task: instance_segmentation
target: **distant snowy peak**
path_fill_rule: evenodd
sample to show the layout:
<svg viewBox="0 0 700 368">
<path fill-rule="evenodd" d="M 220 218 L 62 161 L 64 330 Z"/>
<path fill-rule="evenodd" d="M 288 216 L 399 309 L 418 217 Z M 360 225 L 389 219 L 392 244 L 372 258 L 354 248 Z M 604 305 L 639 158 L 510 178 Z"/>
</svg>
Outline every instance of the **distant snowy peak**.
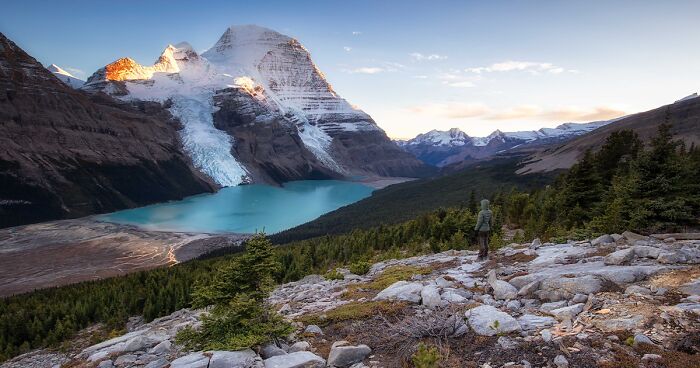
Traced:
<svg viewBox="0 0 700 368">
<path fill-rule="evenodd" d="M 416 145 L 451 146 L 455 147 L 470 145 L 478 147 L 493 144 L 492 142 L 513 142 L 524 143 L 540 139 L 553 138 L 563 138 L 583 134 L 591 131 L 622 118 L 612 119 L 612 120 L 587 123 L 565 123 L 560 125 L 555 128 L 542 128 L 538 130 L 510 132 L 504 132 L 497 130 L 485 137 L 471 137 L 457 128 L 453 128 L 447 131 L 442 131 L 434 130 L 421 134 L 410 140 L 397 142 L 402 146 Z"/>
<path fill-rule="evenodd" d="M 426 133 L 420 134 L 413 139 L 406 141 L 406 144 L 416 145 L 419 144 L 427 144 L 437 146 L 462 146 L 470 142 L 470 137 L 459 129 L 457 128 L 452 128 L 447 131 L 432 130 Z"/>
<path fill-rule="evenodd" d="M 55 64 L 52 64 L 46 68 L 46 69 L 53 73 L 53 74 L 63 82 L 73 88 L 79 88 L 86 82 L 77 78 L 67 71 L 63 69 Z"/>
</svg>

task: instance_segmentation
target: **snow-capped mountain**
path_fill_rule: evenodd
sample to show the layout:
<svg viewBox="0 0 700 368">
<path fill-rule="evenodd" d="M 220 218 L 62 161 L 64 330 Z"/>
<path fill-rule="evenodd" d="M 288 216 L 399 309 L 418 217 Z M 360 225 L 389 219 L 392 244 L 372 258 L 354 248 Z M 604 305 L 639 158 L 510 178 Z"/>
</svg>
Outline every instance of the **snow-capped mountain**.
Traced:
<svg viewBox="0 0 700 368">
<path fill-rule="evenodd" d="M 186 43 L 167 46 L 153 66 L 143 66 L 129 58 L 119 59 L 94 73 L 83 88 L 87 91 L 103 91 L 124 100 L 144 100 L 160 102 L 172 106 L 168 110 L 182 122 L 181 136 L 184 148 L 197 168 L 223 186 L 235 185 L 247 180 L 272 182 L 317 177 L 338 177 L 373 174 L 377 175 L 418 176 L 428 168 L 393 144 L 367 114 L 351 105 L 337 94 L 313 62 L 308 51 L 295 39 L 263 27 L 247 25 L 229 27 L 211 49 L 199 55 Z"/>
<path fill-rule="evenodd" d="M 439 167 L 470 159 L 480 159 L 491 156 L 499 152 L 527 143 L 533 143 L 537 142 L 546 143 L 563 140 L 589 132 L 620 119 L 616 119 L 586 123 L 566 123 L 553 128 L 542 128 L 538 130 L 510 132 L 504 132 L 497 130 L 485 137 L 471 137 L 457 128 L 453 128 L 447 131 L 434 130 L 419 135 L 412 139 L 403 141 L 397 141 L 400 147 L 412 154 L 422 161 Z"/>
<path fill-rule="evenodd" d="M 53 73 L 57 78 L 71 87 L 76 89 L 82 87 L 85 81 L 75 77 L 70 73 L 55 64 L 52 64 L 46 68 L 46 69 Z"/>
</svg>

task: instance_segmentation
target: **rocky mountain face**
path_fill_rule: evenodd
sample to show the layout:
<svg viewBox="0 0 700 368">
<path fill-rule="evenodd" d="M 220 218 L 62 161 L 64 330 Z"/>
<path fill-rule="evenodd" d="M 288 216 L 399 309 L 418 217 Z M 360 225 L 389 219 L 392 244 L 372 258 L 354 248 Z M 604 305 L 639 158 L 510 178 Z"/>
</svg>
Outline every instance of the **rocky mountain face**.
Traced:
<svg viewBox="0 0 700 368">
<path fill-rule="evenodd" d="M 561 169 L 568 169 L 580 159 L 588 149 L 597 150 L 604 144 L 606 138 L 614 131 L 626 129 L 635 131 L 643 141 L 648 142 L 657 134 L 658 126 L 663 123 L 671 124 L 671 132 L 675 139 L 683 141 L 687 146 L 700 144 L 700 99 L 697 94 L 692 94 L 673 103 L 651 110 L 627 116 L 618 120 L 613 124 L 598 129 L 569 141 L 564 144 L 546 147 L 537 151 L 526 161 L 526 165 L 520 169 L 518 173 L 546 172 Z"/>
<path fill-rule="evenodd" d="M 52 219 L 76 217 L 174 199 L 213 190 L 215 186 L 193 169 L 187 156 L 183 154 L 178 139 L 178 124 L 169 112 L 158 104 L 146 101 L 129 104 L 117 101 L 103 94 L 87 95 L 68 86 L 7 38 L 0 33 L 0 227 Z"/>
<path fill-rule="evenodd" d="M 199 328 L 203 310 L 182 310 L 145 324 L 140 317 L 131 317 L 127 334 L 93 345 L 85 338 L 68 343 L 68 352 L 34 351 L 3 363 L 2 368 L 32 368 L 66 364 L 70 366 L 203 368 L 207 367 L 284 368 L 313 367 L 393 368 L 406 367 L 421 341 L 438 347 L 438 358 L 444 366 L 467 367 L 548 367 L 565 368 L 620 367 L 620 361 L 627 367 L 654 368 L 658 367 L 697 366 L 700 351 L 697 333 L 700 327 L 700 233 L 660 234 L 648 237 L 627 232 L 567 243 L 513 243 L 493 253 L 489 260 L 478 260 L 475 251 L 449 251 L 400 259 L 390 259 L 372 265 L 366 274 L 358 275 L 340 267 L 333 279 L 313 274 L 299 281 L 278 285 L 267 302 L 296 327 L 296 333 L 251 349 L 232 351 L 188 351 L 174 342 L 177 332 L 186 327 Z"/>
<path fill-rule="evenodd" d="M 199 56 L 187 43 L 168 46 L 153 66 L 143 66 L 128 58 L 121 59 L 99 70 L 89 78 L 83 89 L 92 92 L 102 91 L 125 101 L 153 101 L 168 105 L 171 113 L 180 119 L 184 127 L 180 134 L 185 150 L 199 170 L 221 185 L 236 185 L 244 181 L 278 183 L 289 180 L 315 178 L 335 178 L 362 175 L 423 176 L 430 173 L 431 169 L 396 146 L 366 113 L 352 106 L 336 93 L 313 62 L 308 51 L 296 40 L 269 29 L 255 26 L 235 26 L 228 28 L 212 48 Z"/>
<path fill-rule="evenodd" d="M 566 123 L 553 128 L 543 128 L 531 131 L 507 132 L 496 130 L 486 137 L 471 137 L 457 128 L 453 128 L 447 131 L 434 130 L 421 134 L 410 140 L 400 140 L 396 143 L 403 149 L 427 164 L 442 167 L 450 165 L 467 163 L 493 156 L 498 153 L 523 145 L 542 145 L 561 142 L 589 132 L 618 120 L 619 119 L 579 124 L 575 123 Z"/>
</svg>

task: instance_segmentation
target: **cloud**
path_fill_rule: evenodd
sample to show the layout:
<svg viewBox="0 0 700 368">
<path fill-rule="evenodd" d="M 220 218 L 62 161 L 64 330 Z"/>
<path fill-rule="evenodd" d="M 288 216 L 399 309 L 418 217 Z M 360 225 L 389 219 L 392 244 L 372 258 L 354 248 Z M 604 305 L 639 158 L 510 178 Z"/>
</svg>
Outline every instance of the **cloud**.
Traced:
<svg viewBox="0 0 700 368">
<path fill-rule="evenodd" d="M 357 36 L 362 34 L 362 32 L 360 31 L 353 31 L 352 34 L 353 36 Z"/>
<path fill-rule="evenodd" d="M 359 68 L 349 69 L 343 69 L 342 71 L 347 73 L 354 74 L 375 74 L 380 73 L 385 71 L 385 69 L 384 68 L 376 67 L 357 67 Z"/>
<path fill-rule="evenodd" d="M 65 70 L 66 70 L 72 74 L 75 75 L 83 75 L 87 74 L 83 70 L 76 68 L 70 67 L 66 67 Z"/>
<path fill-rule="evenodd" d="M 343 48 L 346 52 L 350 52 L 352 49 L 352 48 L 348 46 L 344 46 Z"/>
<path fill-rule="evenodd" d="M 429 61 L 444 60 L 448 58 L 447 56 L 436 54 L 428 54 L 428 55 L 417 52 L 415 52 L 408 55 L 414 60 L 417 61 Z"/>
<path fill-rule="evenodd" d="M 416 75 L 414 76 L 413 77 L 413 78 L 418 79 L 428 79 L 428 76 L 426 75 Z"/>
<path fill-rule="evenodd" d="M 482 103 L 470 103 L 451 102 L 447 103 L 433 103 L 410 107 L 409 110 L 414 113 L 452 119 L 476 118 L 495 121 L 516 120 L 539 120 L 553 122 L 587 122 L 603 120 L 607 120 L 625 115 L 627 112 L 608 106 L 599 106 L 586 109 L 575 107 L 562 107 L 547 109 L 534 105 L 520 105 L 504 109 L 494 109 Z"/>
<path fill-rule="evenodd" d="M 625 115 L 626 112 L 612 107 L 604 106 L 599 106 L 587 110 L 574 107 L 564 107 L 544 112 L 541 117 L 555 121 L 580 121 L 578 122 L 588 121 L 607 120 Z"/>
<path fill-rule="evenodd" d="M 443 84 L 448 86 L 450 87 L 463 88 L 474 87 L 475 85 L 473 82 L 469 81 L 461 81 L 455 82 L 443 81 Z"/>
<path fill-rule="evenodd" d="M 573 73 L 577 73 L 580 71 L 573 69 L 568 70 L 562 67 L 554 65 L 553 63 L 543 62 L 517 61 L 511 60 L 492 64 L 488 66 L 473 67 L 464 69 L 467 72 L 478 74 L 487 73 L 498 72 L 525 71 L 534 75 L 539 75 L 540 73 L 547 72 L 553 74 L 559 74 L 565 71 Z"/>
</svg>

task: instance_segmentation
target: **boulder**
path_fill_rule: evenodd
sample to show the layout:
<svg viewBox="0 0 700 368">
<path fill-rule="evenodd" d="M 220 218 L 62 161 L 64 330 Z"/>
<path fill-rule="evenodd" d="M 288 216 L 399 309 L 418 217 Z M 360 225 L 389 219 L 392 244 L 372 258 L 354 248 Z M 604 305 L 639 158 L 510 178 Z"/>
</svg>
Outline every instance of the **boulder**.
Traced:
<svg viewBox="0 0 700 368">
<path fill-rule="evenodd" d="M 633 244 L 634 242 L 642 240 L 648 240 L 648 237 L 638 234 L 628 231 L 626 231 L 622 233 L 622 237 L 624 237 L 628 242 Z"/>
<path fill-rule="evenodd" d="M 650 295 L 652 292 L 648 288 L 636 285 L 631 285 L 626 288 L 624 293 L 627 294 L 633 294 Z"/>
<path fill-rule="evenodd" d="M 156 344 L 156 341 L 150 339 L 144 336 L 136 336 L 126 342 L 125 346 L 123 351 L 130 352 L 144 350 Z"/>
<path fill-rule="evenodd" d="M 545 329 L 541 331 L 540 334 L 544 342 L 548 343 L 551 342 L 551 341 L 553 337 L 552 333 L 549 329 Z"/>
<path fill-rule="evenodd" d="M 635 256 L 641 258 L 651 258 L 656 259 L 660 255 L 661 249 L 655 247 L 643 245 L 637 245 L 633 247 Z"/>
<path fill-rule="evenodd" d="M 351 346 L 347 341 L 339 341 L 334 343 L 333 342 L 328 358 L 328 366 L 331 367 L 345 368 L 357 363 L 361 362 L 371 353 L 371 349 L 366 345 Z"/>
<path fill-rule="evenodd" d="M 684 293 L 690 295 L 700 295 L 700 278 L 694 280 L 679 287 L 679 290 Z"/>
<path fill-rule="evenodd" d="M 604 258 L 604 263 L 607 265 L 618 265 L 627 264 L 635 257 L 634 248 L 625 248 L 627 249 L 622 249 L 609 254 Z"/>
<path fill-rule="evenodd" d="M 497 341 L 498 345 L 503 349 L 513 349 L 518 347 L 518 343 L 512 339 L 506 336 L 500 336 Z"/>
<path fill-rule="evenodd" d="M 596 246 L 609 243 L 614 243 L 615 241 L 613 237 L 610 235 L 607 234 L 599 236 L 591 241 L 591 245 Z"/>
<path fill-rule="evenodd" d="M 506 304 L 506 309 L 507 309 L 512 312 L 516 312 L 520 310 L 522 308 L 522 304 L 517 300 L 511 300 L 507 303 Z"/>
<path fill-rule="evenodd" d="M 469 326 L 478 334 L 484 336 L 493 336 L 500 333 L 506 333 L 516 331 L 520 331 L 521 327 L 517 320 L 508 314 L 499 310 L 494 307 L 486 305 L 483 305 L 467 311 L 465 315 L 468 319 Z"/>
<path fill-rule="evenodd" d="M 137 356 L 133 354 L 125 354 L 127 355 L 122 355 L 118 357 L 114 360 L 114 365 L 119 366 L 132 365 L 136 362 L 137 358 Z"/>
<path fill-rule="evenodd" d="M 560 308 L 567 306 L 567 302 L 564 300 L 565 301 L 560 301 L 554 302 L 544 303 L 540 306 L 539 310 L 543 312 L 549 312 L 552 310 Z"/>
<path fill-rule="evenodd" d="M 304 333 L 304 334 L 319 335 L 323 335 L 323 333 L 320 327 L 316 325 L 309 325 L 305 328 Z"/>
<path fill-rule="evenodd" d="M 539 289 L 540 285 L 540 280 L 535 280 L 521 287 L 517 294 L 519 296 L 532 296 Z"/>
<path fill-rule="evenodd" d="M 418 282 L 398 281 L 396 282 L 380 292 L 373 300 L 400 300 L 415 303 L 419 303 L 421 300 L 421 292 L 423 288 L 422 284 Z"/>
<path fill-rule="evenodd" d="M 300 351 L 281 356 L 272 357 L 264 360 L 264 368 L 325 368 L 326 364 L 324 359 L 308 351 Z"/>
<path fill-rule="evenodd" d="M 152 354 L 160 355 L 169 353 L 172 349 L 172 344 L 169 340 L 165 340 L 158 344 L 149 351 Z"/>
<path fill-rule="evenodd" d="M 659 263 L 666 264 L 686 263 L 688 259 L 687 255 L 680 251 L 661 251 L 657 259 Z"/>
<path fill-rule="evenodd" d="M 210 358 L 201 352 L 195 352 L 190 354 L 186 355 L 175 360 L 170 363 L 170 368 L 208 368 Z"/>
<path fill-rule="evenodd" d="M 273 343 L 271 343 L 264 345 L 260 350 L 260 354 L 264 360 L 271 357 L 283 355 L 287 354 L 287 352 Z"/>
<path fill-rule="evenodd" d="M 518 291 L 515 287 L 507 282 L 502 280 L 498 280 L 495 271 L 491 270 L 487 275 L 487 279 L 489 284 L 493 289 L 493 295 L 495 299 L 500 300 L 506 300 L 513 299 L 517 297 Z"/>
<path fill-rule="evenodd" d="M 557 322 L 554 318 L 547 316 L 542 316 L 530 314 L 525 314 L 517 319 L 522 329 L 526 331 L 536 330 L 549 327 L 555 324 Z"/>
<path fill-rule="evenodd" d="M 579 293 L 579 294 L 574 295 L 570 302 L 573 304 L 583 303 L 587 302 L 588 298 L 588 295 Z"/>
<path fill-rule="evenodd" d="M 97 366 L 97 368 L 113 368 L 113 361 L 111 360 L 107 360 L 100 362 Z"/>
<path fill-rule="evenodd" d="M 447 304 L 455 304 L 466 303 L 468 300 L 464 293 L 454 289 L 445 289 L 441 295 L 442 300 Z M 471 294 L 471 292 L 464 290 L 467 293 Z"/>
<path fill-rule="evenodd" d="M 438 287 L 435 285 L 426 285 L 421 291 L 421 296 L 422 304 L 430 309 L 434 309 L 443 307 L 448 303 L 442 299 Z"/>
<path fill-rule="evenodd" d="M 166 367 L 170 364 L 167 359 L 164 358 L 160 358 L 147 364 L 144 368 L 162 368 Z"/>
<path fill-rule="evenodd" d="M 563 277 L 547 279 L 543 280 L 540 284 L 540 289 L 534 293 L 539 299 L 553 301 L 567 300 L 571 299 L 577 294 L 593 294 L 598 292 L 602 289 L 603 285 L 601 278 L 593 275 L 587 275 L 578 277 Z"/>
<path fill-rule="evenodd" d="M 450 281 L 441 276 L 435 280 L 435 281 L 438 287 L 443 288 L 453 287 L 455 286 L 453 281 Z"/>
<path fill-rule="evenodd" d="M 249 349 L 237 351 L 212 351 L 209 365 L 208 368 L 244 368 L 263 367 L 263 361 L 253 350 Z"/>
<path fill-rule="evenodd" d="M 581 303 L 573 305 L 552 310 L 551 309 L 550 313 L 560 320 L 564 320 L 569 319 L 573 320 L 576 316 L 582 312 L 585 305 L 586 304 Z"/>
<path fill-rule="evenodd" d="M 614 241 L 614 242 L 618 242 L 619 240 L 623 239 L 623 236 L 619 234 L 618 234 L 615 233 L 610 235 Z"/>
<path fill-rule="evenodd" d="M 567 360 L 564 356 L 565 355 L 557 355 L 553 361 L 554 365 L 558 368 L 568 368 L 569 366 L 569 364 Z"/>
<path fill-rule="evenodd" d="M 646 335 L 642 334 L 635 334 L 633 342 L 633 346 L 638 346 L 641 344 L 655 345 Z"/>
<path fill-rule="evenodd" d="M 310 350 L 311 346 L 309 342 L 303 341 L 299 341 L 290 346 L 289 351 L 287 352 L 291 353 L 301 351 L 306 351 Z"/>
<path fill-rule="evenodd" d="M 540 239 L 539 238 L 535 238 L 532 242 L 529 247 L 531 249 L 538 249 L 542 244 Z"/>
</svg>

